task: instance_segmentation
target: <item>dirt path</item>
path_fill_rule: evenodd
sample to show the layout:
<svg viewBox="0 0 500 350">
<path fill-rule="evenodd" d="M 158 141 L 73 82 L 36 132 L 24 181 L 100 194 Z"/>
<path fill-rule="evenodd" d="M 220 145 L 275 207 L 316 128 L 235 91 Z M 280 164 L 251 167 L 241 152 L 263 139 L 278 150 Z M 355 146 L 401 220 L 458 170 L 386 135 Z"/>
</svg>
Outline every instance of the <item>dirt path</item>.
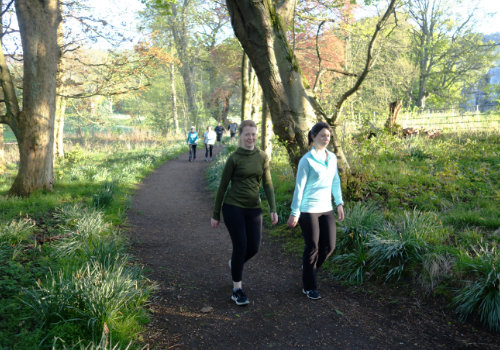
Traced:
<svg viewBox="0 0 500 350">
<path fill-rule="evenodd" d="M 244 268 L 244 289 L 251 302 L 247 307 L 237 307 L 230 299 L 232 283 L 227 263 L 231 253 L 230 238 L 223 223 L 218 229 L 212 229 L 210 223 L 213 201 L 211 193 L 206 189 L 205 174 L 207 164 L 200 156 L 196 162 L 189 163 L 185 154 L 176 159 L 169 161 L 150 175 L 138 189 L 129 212 L 134 253 L 143 264 L 150 268 L 149 277 L 158 283 L 159 289 L 151 301 L 152 321 L 148 326 L 144 341 L 156 349 L 262 349 L 266 348 L 287 349 L 295 348 L 314 349 L 498 349 L 500 338 L 482 330 L 474 330 L 472 326 L 459 324 L 456 319 L 434 305 L 425 305 L 414 298 L 367 291 L 362 287 L 345 287 L 325 279 L 320 281 L 320 289 L 324 298 L 317 301 L 310 301 L 301 293 L 300 274 L 300 259 L 284 253 L 279 242 L 273 240 L 265 233 L 260 251 Z"/>
</svg>

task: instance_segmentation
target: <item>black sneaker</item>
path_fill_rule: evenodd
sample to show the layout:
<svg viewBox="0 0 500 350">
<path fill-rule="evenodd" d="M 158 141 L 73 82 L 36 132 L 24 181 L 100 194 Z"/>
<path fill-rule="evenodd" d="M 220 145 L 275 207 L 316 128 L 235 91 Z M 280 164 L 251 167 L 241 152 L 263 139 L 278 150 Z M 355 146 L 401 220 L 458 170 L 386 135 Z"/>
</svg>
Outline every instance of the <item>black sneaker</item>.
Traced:
<svg viewBox="0 0 500 350">
<path fill-rule="evenodd" d="M 302 289 L 302 291 L 308 298 L 312 300 L 316 300 L 321 299 L 321 297 L 320 293 L 316 290 L 311 290 L 305 291 L 307 290 Z"/>
<path fill-rule="evenodd" d="M 235 292 L 234 289 L 231 298 L 238 306 L 243 306 L 249 304 L 249 300 L 248 299 L 242 290 L 243 289 L 237 289 Z"/>
</svg>

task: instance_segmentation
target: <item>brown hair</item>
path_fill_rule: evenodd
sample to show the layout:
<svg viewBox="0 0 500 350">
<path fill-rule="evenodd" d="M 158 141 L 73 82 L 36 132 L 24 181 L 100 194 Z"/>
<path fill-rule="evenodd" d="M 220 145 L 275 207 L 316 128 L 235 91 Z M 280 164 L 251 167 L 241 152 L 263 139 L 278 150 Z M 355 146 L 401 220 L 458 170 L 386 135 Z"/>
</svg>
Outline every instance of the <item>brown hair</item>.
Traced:
<svg viewBox="0 0 500 350">
<path fill-rule="evenodd" d="M 321 130 L 326 128 L 330 133 L 332 133 L 332 129 L 331 128 L 327 123 L 323 122 L 319 122 L 315 124 L 309 132 L 308 135 L 308 145 L 310 146 L 313 142 L 313 137 L 316 137 Z"/>
<path fill-rule="evenodd" d="M 244 122 L 243 120 L 239 126 L 238 130 L 240 135 L 245 127 L 251 127 L 258 128 L 253 120 L 244 120 Z"/>
</svg>

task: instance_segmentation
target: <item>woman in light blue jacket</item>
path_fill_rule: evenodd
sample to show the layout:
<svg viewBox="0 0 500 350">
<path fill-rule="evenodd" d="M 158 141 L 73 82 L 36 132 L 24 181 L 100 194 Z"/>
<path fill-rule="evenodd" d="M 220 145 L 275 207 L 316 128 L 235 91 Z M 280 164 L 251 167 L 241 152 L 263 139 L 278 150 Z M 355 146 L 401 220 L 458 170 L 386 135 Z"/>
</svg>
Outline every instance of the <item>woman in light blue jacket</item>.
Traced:
<svg viewBox="0 0 500 350">
<path fill-rule="evenodd" d="M 190 162 L 195 160 L 196 158 L 196 150 L 198 139 L 198 134 L 195 130 L 195 126 L 192 126 L 190 131 L 188 134 L 187 139 L 186 141 L 189 147 L 189 160 Z"/>
<path fill-rule="evenodd" d="M 322 298 L 317 289 L 316 273 L 319 268 L 334 251 L 336 242 L 336 228 L 332 202 L 332 194 L 337 208 L 338 221 L 342 221 L 344 217 L 343 203 L 336 155 L 326 149 L 330 141 L 331 129 L 328 124 L 321 122 L 313 126 L 308 135 L 308 139 L 311 150 L 304 155 L 299 162 L 296 179 L 296 184 L 291 207 L 291 214 L 288 220 L 288 227 L 295 227 L 299 222 L 305 242 L 302 270 L 303 292 L 310 299 L 316 300 Z"/>
</svg>

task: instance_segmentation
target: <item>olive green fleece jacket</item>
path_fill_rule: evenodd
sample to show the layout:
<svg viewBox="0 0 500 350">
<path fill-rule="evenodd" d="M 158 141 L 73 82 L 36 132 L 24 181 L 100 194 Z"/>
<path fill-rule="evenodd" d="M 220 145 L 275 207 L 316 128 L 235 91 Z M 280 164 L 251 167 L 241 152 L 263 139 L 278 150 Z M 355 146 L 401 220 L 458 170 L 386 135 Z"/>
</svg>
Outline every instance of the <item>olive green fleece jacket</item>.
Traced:
<svg viewBox="0 0 500 350">
<path fill-rule="evenodd" d="M 266 153 L 256 148 L 250 151 L 240 147 L 231 154 L 227 160 L 220 181 L 215 201 L 213 215 L 213 219 L 220 221 L 220 216 L 222 203 L 228 204 L 243 208 L 261 208 L 261 202 L 259 192 L 260 184 L 262 179 L 264 189 L 270 208 L 271 212 L 276 212 L 276 207 L 273 186 L 269 166 L 269 159 Z"/>
</svg>

